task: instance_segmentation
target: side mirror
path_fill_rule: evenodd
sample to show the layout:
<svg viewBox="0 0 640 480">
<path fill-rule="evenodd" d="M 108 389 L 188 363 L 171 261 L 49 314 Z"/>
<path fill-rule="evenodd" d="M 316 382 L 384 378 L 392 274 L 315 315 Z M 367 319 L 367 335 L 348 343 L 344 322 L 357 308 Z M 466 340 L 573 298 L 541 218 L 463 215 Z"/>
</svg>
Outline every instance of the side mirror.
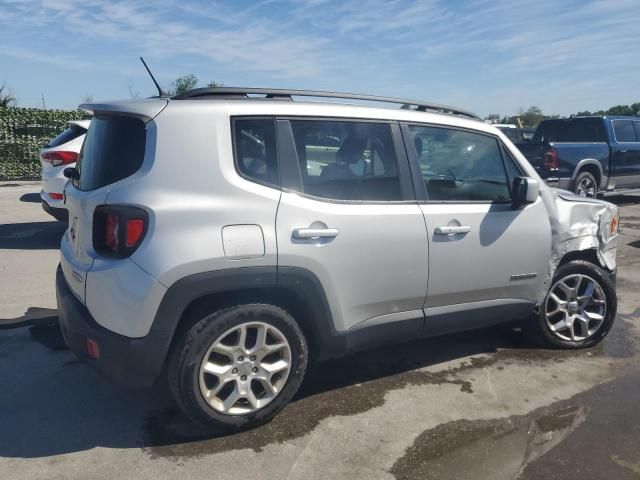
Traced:
<svg viewBox="0 0 640 480">
<path fill-rule="evenodd" d="M 67 178 L 71 180 L 75 180 L 79 178 L 79 174 L 78 170 L 74 167 L 68 167 L 63 170 L 63 175 Z"/>
<path fill-rule="evenodd" d="M 526 177 L 514 177 L 512 185 L 512 195 L 513 207 L 516 208 L 526 204 L 535 202 L 539 196 L 540 190 L 540 186 L 538 180 Z"/>
</svg>

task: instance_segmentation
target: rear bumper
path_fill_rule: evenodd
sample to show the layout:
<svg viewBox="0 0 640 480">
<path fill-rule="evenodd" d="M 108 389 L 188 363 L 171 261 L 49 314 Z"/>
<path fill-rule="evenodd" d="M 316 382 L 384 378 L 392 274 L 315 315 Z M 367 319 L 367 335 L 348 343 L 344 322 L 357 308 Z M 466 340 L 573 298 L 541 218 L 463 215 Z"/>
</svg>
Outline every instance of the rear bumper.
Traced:
<svg viewBox="0 0 640 480">
<path fill-rule="evenodd" d="M 46 201 L 42 200 L 42 206 L 43 210 L 52 216 L 56 219 L 63 222 L 68 223 L 68 211 L 63 208 L 58 208 L 50 206 Z"/>
<path fill-rule="evenodd" d="M 571 186 L 571 178 L 566 178 L 550 177 L 544 179 L 547 184 L 552 187 L 566 190 L 570 190 Z"/>
<path fill-rule="evenodd" d="M 88 311 L 76 298 L 68 287 L 62 271 L 59 265 L 56 276 L 56 294 L 60 326 L 69 348 L 81 358 L 119 385 L 129 387 L 146 387 L 152 385 L 162 372 L 166 355 L 171 341 L 171 332 L 151 332 L 143 338 L 130 338 L 112 332 L 97 324 Z M 86 339 L 97 342 L 101 356 L 97 359 L 89 357 L 86 350 Z"/>
</svg>

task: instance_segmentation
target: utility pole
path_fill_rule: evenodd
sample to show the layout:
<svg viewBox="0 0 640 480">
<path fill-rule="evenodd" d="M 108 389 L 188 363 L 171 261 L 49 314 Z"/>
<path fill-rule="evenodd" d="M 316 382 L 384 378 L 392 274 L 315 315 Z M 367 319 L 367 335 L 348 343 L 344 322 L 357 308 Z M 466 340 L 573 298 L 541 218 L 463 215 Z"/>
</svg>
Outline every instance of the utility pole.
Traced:
<svg viewBox="0 0 640 480">
<path fill-rule="evenodd" d="M 44 97 L 44 93 L 42 92 L 41 94 L 43 109 L 46 110 L 45 100 Z"/>
</svg>

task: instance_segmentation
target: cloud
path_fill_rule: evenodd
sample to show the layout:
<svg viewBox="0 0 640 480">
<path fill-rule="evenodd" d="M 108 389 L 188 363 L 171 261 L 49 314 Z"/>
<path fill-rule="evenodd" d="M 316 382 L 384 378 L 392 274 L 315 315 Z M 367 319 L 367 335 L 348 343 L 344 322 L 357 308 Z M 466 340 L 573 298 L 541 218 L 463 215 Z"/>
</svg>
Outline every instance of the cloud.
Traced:
<svg viewBox="0 0 640 480">
<path fill-rule="evenodd" d="M 0 53 L 71 69 L 113 69 L 114 75 L 122 75 L 119 60 L 141 54 L 162 63 L 165 76 L 200 64 L 198 71 L 223 71 L 238 78 L 252 77 L 274 82 L 332 87 L 394 95 L 422 95 L 423 90 L 441 96 L 435 100 L 451 101 L 451 97 L 473 102 L 482 94 L 501 101 L 500 89 L 509 90 L 508 97 L 527 100 L 531 91 L 571 96 L 576 85 L 612 91 L 612 84 L 629 90 L 637 83 L 633 77 L 636 45 L 640 44 L 640 11 L 637 0 L 549 0 L 528 1 L 498 0 L 471 0 L 464 2 L 441 0 L 264 0 L 241 6 L 230 0 L 86 0 L 77 3 L 66 0 L 4 0 L 0 15 Z"/>
</svg>

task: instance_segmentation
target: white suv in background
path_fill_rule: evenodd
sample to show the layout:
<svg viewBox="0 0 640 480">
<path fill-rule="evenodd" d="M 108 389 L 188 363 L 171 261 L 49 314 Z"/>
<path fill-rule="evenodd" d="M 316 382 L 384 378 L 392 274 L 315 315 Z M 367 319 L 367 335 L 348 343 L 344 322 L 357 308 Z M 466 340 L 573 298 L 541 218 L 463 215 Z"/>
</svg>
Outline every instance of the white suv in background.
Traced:
<svg viewBox="0 0 640 480">
<path fill-rule="evenodd" d="M 599 343 L 611 328 L 616 314 L 615 272 L 618 213 L 616 205 L 551 189 L 502 132 L 463 110 L 410 100 L 321 92 L 206 87 L 172 97 L 84 105 L 94 116 L 76 168 L 65 169 L 69 227 L 63 239 L 56 283 L 60 327 L 71 350 L 122 385 L 149 386 L 165 373 L 178 404 L 191 419 L 207 426 L 235 430 L 267 422 L 293 398 L 304 377 L 308 361 L 335 357 L 375 345 L 449 333 L 520 319 L 545 346 L 582 349 Z M 347 99 L 405 107 L 385 108 L 320 101 L 296 101 L 300 97 Z"/>
<path fill-rule="evenodd" d="M 83 144 L 85 136 L 90 124 L 90 120 L 68 121 L 69 127 L 47 144 L 40 152 L 41 171 L 42 183 L 41 197 L 43 209 L 58 220 L 66 221 L 68 216 L 63 197 L 67 179 L 63 173 L 65 168 L 74 167 Z"/>
</svg>

